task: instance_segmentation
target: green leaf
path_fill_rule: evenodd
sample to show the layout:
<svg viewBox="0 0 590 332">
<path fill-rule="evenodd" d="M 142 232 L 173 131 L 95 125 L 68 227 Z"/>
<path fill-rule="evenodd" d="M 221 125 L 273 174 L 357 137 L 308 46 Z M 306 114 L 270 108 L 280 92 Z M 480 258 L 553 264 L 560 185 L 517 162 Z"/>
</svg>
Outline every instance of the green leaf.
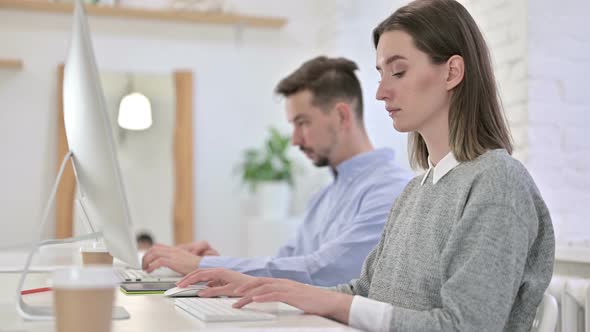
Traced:
<svg viewBox="0 0 590 332">
<path fill-rule="evenodd" d="M 247 184 L 251 191 L 255 191 L 258 183 L 266 181 L 283 181 L 293 186 L 293 174 L 294 168 L 293 163 L 287 154 L 291 140 L 290 136 L 281 134 L 277 129 L 271 127 L 269 130 L 270 133 L 262 148 L 258 149 L 251 148 L 244 151 L 244 160 L 237 166 L 236 170 L 241 172 L 242 181 Z"/>
</svg>

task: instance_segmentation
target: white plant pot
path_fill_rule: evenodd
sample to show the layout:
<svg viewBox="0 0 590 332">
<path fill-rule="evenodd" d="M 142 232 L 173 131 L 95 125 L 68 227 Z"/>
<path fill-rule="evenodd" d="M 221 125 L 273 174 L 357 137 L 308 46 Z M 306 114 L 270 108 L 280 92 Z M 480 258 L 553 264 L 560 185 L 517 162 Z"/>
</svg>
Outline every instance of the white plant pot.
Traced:
<svg viewBox="0 0 590 332">
<path fill-rule="evenodd" d="M 284 182 L 264 182 L 257 185 L 257 193 L 259 204 L 259 211 L 261 218 L 269 220 L 283 220 L 287 218 L 289 214 L 290 204 L 290 188 L 288 184 Z"/>
</svg>

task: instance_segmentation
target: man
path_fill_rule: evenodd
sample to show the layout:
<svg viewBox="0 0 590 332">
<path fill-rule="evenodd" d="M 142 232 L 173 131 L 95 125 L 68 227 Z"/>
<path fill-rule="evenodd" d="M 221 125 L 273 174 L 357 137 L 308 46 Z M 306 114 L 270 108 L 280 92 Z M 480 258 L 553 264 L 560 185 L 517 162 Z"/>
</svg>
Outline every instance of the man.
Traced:
<svg viewBox="0 0 590 332">
<path fill-rule="evenodd" d="M 272 257 L 240 258 L 218 256 L 217 251 L 204 241 L 173 247 L 157 245 L 150 249 L 143 258 L 143 268 L 149 272 L 163 266 L 184 274 L 199 268 L 222 267 L 255 276 L 269 276 L 288 279 L 320 286 L 332 286 L 359 276 L 363 261 L 378 241 L 392 204 L 412 175 L 395 164 L 393 151 L 389 149 L 374 149 L 364 127 L 362 93 L 360 84 L 354 72 L 359 68 L 354 62 L 343 58 L 318 57 L 308 61 L 278 84 L 276 92 L 286 98 L 286 109 L 289 122 L 293 124 L 292 144 L 298 147 L 318 167 L 329 166 L 334 174 L 334 181 L 312 198 L 307 208 L 304 221 L 293 238 Z"/>
<path fill-rule="evenodd" d="M 141 252 L 146 251 L 153 246 L 154 242 L 153 237 L 147 232 L 141 232 L 136 235 L 137 249 Z"/>
</svg>

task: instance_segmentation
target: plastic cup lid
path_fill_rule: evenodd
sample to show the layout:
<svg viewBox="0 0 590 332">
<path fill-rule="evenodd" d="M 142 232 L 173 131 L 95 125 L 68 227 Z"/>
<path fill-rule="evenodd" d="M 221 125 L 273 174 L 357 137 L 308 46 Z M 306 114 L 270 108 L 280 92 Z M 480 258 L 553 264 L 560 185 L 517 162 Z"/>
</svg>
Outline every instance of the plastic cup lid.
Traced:
<svg viewBox="0 0 590 332">
<path fill-rule="evenodd" d="M 52 283 L 54 288 L 114 288 L 119 284 L 120 280 L 112 267 L 94 266 L 77 267 L 71 267 L 56 269 L 52 274 Z"/>
</svg>

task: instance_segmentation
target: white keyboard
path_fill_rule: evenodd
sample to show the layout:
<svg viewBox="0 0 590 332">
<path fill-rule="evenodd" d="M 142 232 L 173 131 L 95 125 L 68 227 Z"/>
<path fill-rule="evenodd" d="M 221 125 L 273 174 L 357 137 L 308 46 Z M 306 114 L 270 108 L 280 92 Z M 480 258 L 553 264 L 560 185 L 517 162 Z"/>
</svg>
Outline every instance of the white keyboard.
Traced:
<svg viewBox="0 0 590 332">
<path fill-rule="evenodd" d="M 177 281 L 181 279 L 180 277 L 169 276 L 165 276 L 150 274 L 142 270 L 126 269 L 120 269 L 115 271 L 121 282 L 170 282 Z"/>
<path fill-rule="evenodd" d="M 249 321 L 270 320 L 277 319 L 276 315 L 268 313 L 256 311 L 247 308 L 239 309 L 232 308 L 233 303 L 235 303 L 238 299 L 222 298 L 180 298 L 175 300 L 175 305 L 201 320 L 208 322 L 223 321 Z"/>
</svg>

